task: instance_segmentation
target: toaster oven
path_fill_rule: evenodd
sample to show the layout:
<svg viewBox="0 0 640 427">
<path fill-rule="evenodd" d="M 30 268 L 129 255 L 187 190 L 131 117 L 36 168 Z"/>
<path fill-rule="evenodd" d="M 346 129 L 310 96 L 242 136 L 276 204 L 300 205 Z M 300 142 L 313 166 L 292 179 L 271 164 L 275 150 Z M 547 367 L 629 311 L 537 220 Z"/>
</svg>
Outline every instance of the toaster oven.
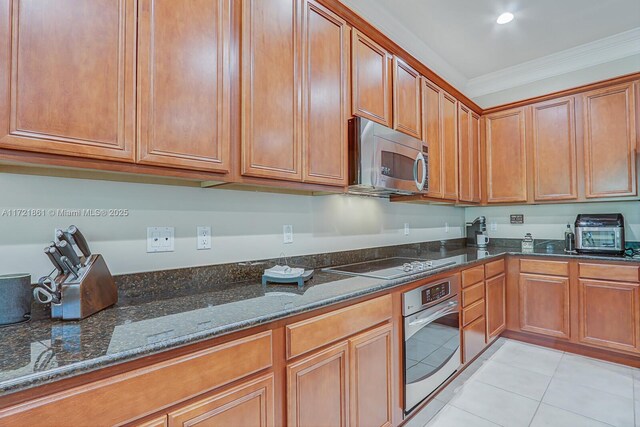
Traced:
<svg viewBox="0 0 640 427">
<path fill-rule="evenodd" d="M 577 216 L 575 224 L 575 228 L 576 250 L 580 253 L 608 254 L 619 255 L 624 254 L 625 247 L 624 226 L 624 219 L 622 214 L 582 214 Z"/>
</svg>

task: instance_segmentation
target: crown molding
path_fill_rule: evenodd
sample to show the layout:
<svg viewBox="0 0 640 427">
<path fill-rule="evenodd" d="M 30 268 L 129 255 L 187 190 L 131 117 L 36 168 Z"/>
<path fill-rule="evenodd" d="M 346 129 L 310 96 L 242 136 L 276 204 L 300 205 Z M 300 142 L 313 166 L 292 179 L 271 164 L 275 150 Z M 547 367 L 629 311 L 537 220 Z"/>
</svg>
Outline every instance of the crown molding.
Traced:
<svg viewBox="0 0 640 427">
<path fill-rule="evenodd" d="M 350 0 L 338 0 L 342 3 L 365 19 L 379 30 L 391 40 L 400 46 L 415 58 L 430 68 L 437 74 L 457 89 L 464 88 L 469 79 L 454 67 L 422 40 L 413 33 L 391 13 L 377 3 L 372 1 Z"/>
<path fill-rule="evenodd" d="M 464 88 L 463 93 L 473 99 L 485 95 L 509 89 L 553 77 L 640 54 L 640 27 L 559 52 L 509 67 L 468 80 Z"/>
</svg>

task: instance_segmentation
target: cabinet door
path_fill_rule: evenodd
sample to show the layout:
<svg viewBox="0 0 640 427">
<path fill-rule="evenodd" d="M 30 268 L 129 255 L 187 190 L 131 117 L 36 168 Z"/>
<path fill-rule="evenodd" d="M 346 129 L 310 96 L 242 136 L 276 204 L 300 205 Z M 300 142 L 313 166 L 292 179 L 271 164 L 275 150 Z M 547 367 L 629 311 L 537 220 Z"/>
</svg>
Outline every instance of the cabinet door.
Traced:
<svg viewBox="0 0 640 427">
<path fill-rule="evenodd" d="M 532 105 L 532 137 L 534 196 L 536 201 L 577 199 L 577 168 L 574 101 L 573 97 L 560 99 Z"/>
<path fill-rule="evenodd" d="M 169 413 L 168 420 L 168 427 L 191 426 L 232 426 L 255 427 L 266 427 L 274 425 L 274 378 L 272 373 L 256 380 L 247 382 L 231 389 L 200 400 L 176 411 Z"/>
<path fill-rule="evenodd" d="M 392 101 L 391 94 L 392 90 L 391 77 L 391 58 L 387 51 L 363 34 L 354 29 L 352 33 L 352 113 L 390 127 L 392 126 Z"/>
<path fill-rule="evenodd" d="M 472 198 L 471 202 L 480 204 L 482 195 L 481 188 L 482 188 L 481 181 L 481 146 L 480 123 L 480 116 L 472 111 L 471 116 L 471 159 L 472 159 L 470 168 L 471 172 L 471 184 Z"/>
<path fill-rule="evenodd" d="M 523 108 L 519 108 L 485 116 L 486 130 L 486 155 L 487 201 L 490 203 L 527 202 L 527 177 L 525 131 L 525 117 Z"/>
<path fill-rule="evenodd" d="M 520 323 L 521 330 L 554 337 L 568 339 L 570 335 L 570 317 L 569 282 L 568 278 L 526 274 L 521 273 L 519 281 Z"/>
<path fill-rule="evenodd" d="M 396 57 L 393 58 L 393 98 L 394 102 L 393 113 L 393 128 L 419 139 L 422 137 L 421 85 L 421 81 L 419 73 Z"/>
<path fill-rule="evenodd" d="M 0 55 L 0 74 L 7 77 L 0 80 L 0 147 L 13 149 L 124 161 L 134 161 L 135 121 L 135 74 L 136 0 L 47 0 L 35 1 L 13 0 L 2 4 L 0 30 L 4 46 Z"/>
<path fill-rule="evenodd" d="M 499 335 L 506 327 L 506 276 L 502 274 L 486 281 L 486 316 L 487 338 L 488 341 Z"/>
<path fill-rule="evenodd" d="M 635 153 L 636 149 L 635 106 L 632 82 L 623 85 L 592 91 L 583 95 L 584 121 L 585 189 L 587 198 L 626 196 L 633 196 L 637 195 Z"/>
<path fill-rule="evenodd" d="M 443 198 L 450 200 L 457 200 L 458 196 L 458 154 L 457 119 L 457 100 L 448 94 L 443 92 L 441 95 L 442 117 L 441 132 L 443 140 Z"/>
<path fill-rule="evenodd" d="M 606 348 L 630 351 L 640 351 L 640 284 L 635 284 L 579 279 L 579 318 L 580 342 Z"/>
<path fill-rule="evenodd" d="M 301 16 L 301 0 L 243 0 L 242 33 L 242 175 L 300 181 L 302 177 L 301 164 L 301 104 L 298 100 L 300 87 L 299 35 Z"/>
<path fill-rule="evenodd" d="M 138 65 L 139 115 L 138 119 L 139 133 L 138 159 L 139 163 L 221 172 L 229 171 L 229 153 L 230 149 L 229 120 L 230 103 L 228 57 L 230 0 L 175 1 L 171 0 L 140 0 Z"/>
<path fill-rule="evenodd" d="M 369 426 L 374 427 L 391 426 L 392 420 L 391 406 L 392 402 L 392 352 L 391 348 L 392 338 L 392 326 L 389 324 L 358 336 L 350 341 L 350 353 L 351 395 L 350 399 L 351 415 L 351 426 Z"/>
<path fill-rule="evenodd" d="M 459 102 L 458 111 L 458 158 L 459 180 L 459 195 L 458 199 L 463 202 L 472 203 L 480 203 L 480 175 L 479 156 L 480 152 L 479 125 L 479 116 L 474 113 L 467 107 Z"/>
<path fill-rule="evenodd" d="M 166 415 L 162 415 L 164 416 L 157 417 L 151 420 L 139 423 L 137 422 L 132 423 L 132 426 L 139 427 L 168 427 L 168 416 Z"/>
<path fill-rule="evenodd" d="M 347 185 L 348 128 L 349 108 L 349 86 L 350 30 L 345 21 L 314 1 L 305 1 L 303 41 L 303 134 L 303 151 L 304 155 L 303 180 L 307 182 L 343 186 Z"/>
<path fill-rule="evenodd" d="M 348 420 L 349 368 L 348 353 L 349 345 L 346 341 L 328 349 L 314 354 L 288 366 L 287 371 L 287 402 L 288 426 L 292 427 L 301 426 L 348 426 Z"/>
<path fill-rule="evenodd" d="M 442 112 L 440 107 L 442 90 L 437 86 L 425 78 L 421 78 L 423 83 L 422 92 L 423 126 L 423 141 L 427 144 L 429 152 L 429 189 L 428 196 L 435 198 L 443 198 L 443 193 L 443 150 L 441 134 L 441 122 Z"/>
<path fill-rule="evenodd" d="M 462 333 L 462 345 L 463 359 L 462 363 L 468 363 L 484 349 L 486 344 L 486 320 L 484 316 L 482 316 L 463 328 Z"/>
</svg>

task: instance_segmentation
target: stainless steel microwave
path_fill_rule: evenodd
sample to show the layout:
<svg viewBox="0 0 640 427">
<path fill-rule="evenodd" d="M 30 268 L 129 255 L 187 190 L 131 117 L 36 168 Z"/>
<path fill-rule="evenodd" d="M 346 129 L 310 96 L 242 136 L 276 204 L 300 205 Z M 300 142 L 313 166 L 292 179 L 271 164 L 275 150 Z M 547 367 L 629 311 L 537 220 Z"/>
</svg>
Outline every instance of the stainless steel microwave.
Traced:
<svg viewBox="0 0 640 427">
<path fill-rule="evenodd" d="M 576 250 L 581 253 L 623 254 L 625 250 L 624 219 L 621 214 L 582 214 L 577 216 L 575 224 L 575 228 Z"/>
<path fill-rule="evenodd" d="M 428 146 L 420 140 L 367 119 L 357 117 L 349 121 L 349 193 L 379 196 L 387 196 L 393 194 L 415 194 L 428 192 L 428 176 L 429 172 L 428 157 Z"/>
</svg>

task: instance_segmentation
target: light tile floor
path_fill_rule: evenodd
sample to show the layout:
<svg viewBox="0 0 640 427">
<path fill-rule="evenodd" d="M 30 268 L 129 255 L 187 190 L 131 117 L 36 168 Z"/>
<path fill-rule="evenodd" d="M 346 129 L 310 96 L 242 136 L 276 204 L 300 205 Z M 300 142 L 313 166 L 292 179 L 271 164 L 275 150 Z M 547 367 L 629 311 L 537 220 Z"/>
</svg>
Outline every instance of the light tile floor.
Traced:
<svg viewBox="0 0 640 427">
<path fill-rule="evenodd" d="M 640 370 L 628 367 L 506 339 L 500 338 L 440 393 L 405 426 L 410 427 L 521 427 L 605 427 L 609 426 L 628 427 L 640 427 Z"/>
</svg>

